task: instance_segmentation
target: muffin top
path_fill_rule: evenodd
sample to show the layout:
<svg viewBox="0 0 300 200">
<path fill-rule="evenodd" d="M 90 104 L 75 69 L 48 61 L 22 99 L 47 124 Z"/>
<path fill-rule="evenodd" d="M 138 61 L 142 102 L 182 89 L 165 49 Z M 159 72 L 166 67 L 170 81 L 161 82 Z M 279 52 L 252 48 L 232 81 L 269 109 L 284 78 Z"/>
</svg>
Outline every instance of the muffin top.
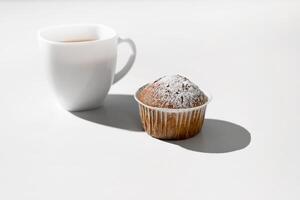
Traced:
<svg viewBox="0 0 300 200">
<path fill-rule="evenodd" d="M 166 76 L 162 77 L 151 83 L 141 88 L 137 95 L 138 99 L 145 104 L 153 107 L 166 108 L 176 109 L 183 108 L 190 108 L 200 106 L 206 103 L 208 100 L 207 96 L 200 90 L 198 86 L 185 77 L 178 75 L 173 75 L 171 76 Z"/>
</svg>

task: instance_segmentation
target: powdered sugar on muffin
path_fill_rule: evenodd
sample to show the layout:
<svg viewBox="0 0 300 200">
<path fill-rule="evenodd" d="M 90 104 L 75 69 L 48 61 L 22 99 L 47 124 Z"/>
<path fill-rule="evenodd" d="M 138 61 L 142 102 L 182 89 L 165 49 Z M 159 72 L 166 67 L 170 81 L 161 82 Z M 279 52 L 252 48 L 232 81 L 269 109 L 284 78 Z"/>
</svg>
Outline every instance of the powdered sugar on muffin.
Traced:
<svg viewBox="0 0 300 200">
<path fill-rule="evenodd" d="M 178 75 L 173 75 L 169 76 L 165 76 L 156 80 L 152 83 L 147 85 L 141 89 L 138 96 L 139 100 L 147 105 L 155 107 L 168 108 L 190 108 L 202 105 L 207 102 L 207 98 L 205 94 L 200 90 L 198 86 L 185 77 Z"/>
</svg>

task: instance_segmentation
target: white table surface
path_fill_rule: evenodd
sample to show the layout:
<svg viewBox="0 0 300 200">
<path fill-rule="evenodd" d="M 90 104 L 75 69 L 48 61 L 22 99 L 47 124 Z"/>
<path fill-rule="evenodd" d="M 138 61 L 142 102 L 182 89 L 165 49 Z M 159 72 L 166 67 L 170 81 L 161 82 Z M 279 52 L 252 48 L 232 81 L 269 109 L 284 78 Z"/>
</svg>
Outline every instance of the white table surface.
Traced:
<svg viewBox="0 0 300 200">
<path fill-rule="evenodd" d="M 1 94 L 0 135 L 0 199 L 4 200 L 117 199 L 196 199 L 223 199 L 234 200 L 273 199 L 300 199 L 300 148 L 299 143 L 300 105 L 300 69 L 300 3 L 296 1 L 157 1 L 27 1 L 0 1 L 0 90 Z M 59 107 L 47 83 L 44 67 L 40 63 L 36 38 L 37 29 L 45 26 L 67 23 L 102 23 L 112 26 L 122 35 L 131 37 L 136 42 L 138 53 L 134 67 L 124 79 L 112 87 L 105 107 L 94 112 L 72 114 Z M 136 105 L 131 96 L 138 87 L 163 75 L 177 73 L 187 76 L 201 87 L 208 88 L 214 97 L 207 110 L 207 120 L 201 134 L 189 140 L 174 142 L 167 142 L 151 138 L 141 130 Z M 126 59 L 128 52 L 126 45 L 120 47 L 119 67 Z"/>
</svg>

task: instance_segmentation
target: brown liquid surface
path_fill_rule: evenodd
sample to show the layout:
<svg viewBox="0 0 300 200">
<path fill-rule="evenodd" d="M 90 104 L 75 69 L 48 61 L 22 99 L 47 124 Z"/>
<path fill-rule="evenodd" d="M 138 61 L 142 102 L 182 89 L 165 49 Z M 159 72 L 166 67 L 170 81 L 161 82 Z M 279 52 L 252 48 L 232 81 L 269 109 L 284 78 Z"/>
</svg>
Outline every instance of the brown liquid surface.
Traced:
<svg viewBox="0 0 300 200">
<path fill-rule="evenodd" d="M 98 39 L 81 39 L 75 40 L 77 39 L 73 40 L 65 40 L 60 42 L 64 42 L 69 43 L 78 42 L 83 42 L 94 41 Z"/>
</svg>

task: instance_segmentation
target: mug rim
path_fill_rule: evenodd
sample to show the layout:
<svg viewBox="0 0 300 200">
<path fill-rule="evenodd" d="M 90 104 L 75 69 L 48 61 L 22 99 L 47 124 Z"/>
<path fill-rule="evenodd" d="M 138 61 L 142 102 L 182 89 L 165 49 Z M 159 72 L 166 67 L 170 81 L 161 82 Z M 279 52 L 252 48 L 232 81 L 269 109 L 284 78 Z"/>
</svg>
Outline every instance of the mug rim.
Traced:
<svg viewBox="0 0 300 200">
<path fill-rule="evenodd" d="M 42 28 L 39 29 L 37 33 L 38 35 L 38 39 L 44 41 L 48 43 L 60 45 L 71 45 L 93 43 L 110 40 L 116 37 L 117 37 L 117 35 L 116 31 L 112 28 L 103 24 L 63 24 L 59 25 L 55 25 L 49 26 Z M 99 39 L 87 41 L 75 42 L 68 42 L 58 41 L 47 39 L 43 36 L 42 35 L 44 32 L 59 28 L 70 27 L 81 27 L 79 26 L 84 27 L 88 27 L 88 26 L 104 28 L 109 30 L 113 33 L 112 36 L 109 37 L 104 39 Z"/>
</svg>

